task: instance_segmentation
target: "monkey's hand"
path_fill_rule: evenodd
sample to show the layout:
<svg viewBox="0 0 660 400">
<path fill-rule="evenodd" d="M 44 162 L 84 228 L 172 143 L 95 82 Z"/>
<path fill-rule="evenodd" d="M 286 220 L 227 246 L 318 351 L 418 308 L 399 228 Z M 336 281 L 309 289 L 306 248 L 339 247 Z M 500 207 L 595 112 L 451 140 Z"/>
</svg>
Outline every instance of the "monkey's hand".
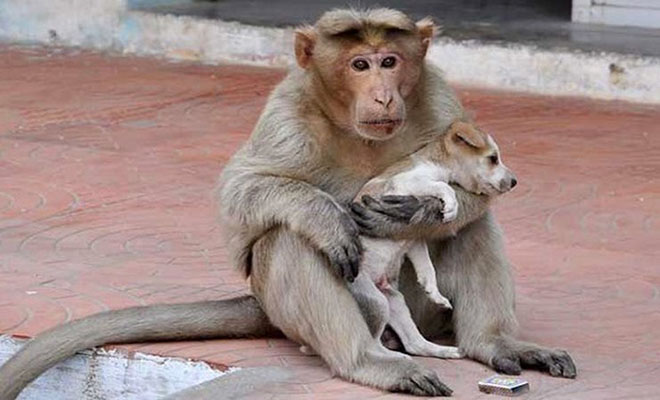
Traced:
<svg viewBox="0 0 660 400">
<path fill-rule="evenodd" d="M 351 203 L 351 211 L 353 218 L 359 227 L 361 234 L 378 237 L 391 237 L 416 226 L 430 226 L 443 222 L 444 218 L 445 203 L 441 198 L 433 196 L 387 195 L 383 196 L 378 199 L 366 195 L 362 197 L 362 203 Z"/>
<path fill-rule="evenodd" d="M 326 255 L 331 265 L 336 268 L 340 276 L 352 283 L 359 272 L 359 266 L 363 250 L 361 242 L 359 238 L 360 230 L 358 226 L 349 213 L 342 208 L 339 212 L 333 215 L 329 215 L 322 221 L 315 221 L 311 219 L 307 221 L 307 226 L 304 230 L 310 235 L 312 240 L 318 247 L 320 251 Z"/>
<path fill-rule="evenodd" d="M 221 214 L 228 226 L 238 226 L 242 236 L 234 234 L 235 246 L 242 248 L 242 254 L 247 254 L 255 241 L 264 233 L 275 226 L 284 226 L 309 240 L 310 244 L 328 258 L 330 264 L 339 271 L 339 275 L 351 282 L 358 273 L 361 253 L 361 244 L 359 236 L 359 228 L 345 207 L 338 203 L 331 195 L 304 181 L 265 173 L 242 173 L 230 170 L 221 187 Z"/>
</svg>

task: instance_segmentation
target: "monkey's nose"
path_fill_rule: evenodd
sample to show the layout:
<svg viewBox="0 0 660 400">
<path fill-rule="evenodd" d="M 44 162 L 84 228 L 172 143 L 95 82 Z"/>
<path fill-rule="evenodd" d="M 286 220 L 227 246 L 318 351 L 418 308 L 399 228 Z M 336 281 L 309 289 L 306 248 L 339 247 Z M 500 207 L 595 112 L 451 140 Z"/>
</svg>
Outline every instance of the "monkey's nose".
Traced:
<svg viewBox="0 0 660 400">
<path fill-rule="evenodd" d="M 384 108 L 388 108 L 392 101 L 393 101 L 393 97 L 391 94 L 387 93 L 384 93 L 377 95 L 374 99 L 377 103 L 382 105 Z"/>
<path fill-rule="evenodd" d="M 517 180 L 516 178 L 512 178 L 511 182 L 511 186 L 510 186 L 512 190 L 517 184 Z"/>
</svg>

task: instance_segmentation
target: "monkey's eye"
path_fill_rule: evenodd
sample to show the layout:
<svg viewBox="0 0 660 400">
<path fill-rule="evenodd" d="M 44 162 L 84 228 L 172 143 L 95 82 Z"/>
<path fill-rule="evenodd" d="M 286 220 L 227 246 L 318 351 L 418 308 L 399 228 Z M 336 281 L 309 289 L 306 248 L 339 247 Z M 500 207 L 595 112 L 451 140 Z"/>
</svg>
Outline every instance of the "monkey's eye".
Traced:
<svg viewBox="0 0 660 400">
<path fill-rule="evenodd" d="M 396 62 L 396 58 L 391 56 L 383 59 L 381 63 L 381 67 L 386 68 L 392 68 L 395 66 Z"/>
<path fill-rule="evenodd" d="M 363 71 L 369 69 L 369 65 L 367 61 L 363 59 L 355 59 L 357 60 L 353 61 L 352 66 L 355 70 L 359 71 Z"/>
<path fill-rule="evenodd" d="M 493 154 L 488 157 L 491 164 L 496 165 L 499 163 L 499 159 L 497 155 L 498 154 Z"/>
</svg>

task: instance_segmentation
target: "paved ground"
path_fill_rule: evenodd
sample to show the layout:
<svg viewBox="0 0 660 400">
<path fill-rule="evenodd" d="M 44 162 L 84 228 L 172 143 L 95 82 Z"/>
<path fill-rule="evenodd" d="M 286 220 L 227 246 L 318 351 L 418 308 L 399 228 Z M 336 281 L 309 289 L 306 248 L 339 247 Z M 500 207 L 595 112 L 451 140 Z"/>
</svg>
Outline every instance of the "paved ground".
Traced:
<svg viewBox="0 0 660 400">
<path fill-rule="evenodd" d="M 115 58 L 91 53 L 0 46 L 0 331 L 30 336 L 54 325 L 101 310 L 143 304 L 225 298 L 247 291 L 245 283 L 229 266 L 219 227 L 214 221 L 211 191 L 221 166 L 250 132 L 269 91 L 282 75 L 282 71 L 232 66 L 210 67 L 133 58 Z M 507 247 L 516 271 L 518 313 L 524 338 L 571 350 L 579 367 L 578 380 L 553 379 L 535 372 L 523 373 L 531 383 L 530 399 L 576 399 L 655 398 L 660 377 L 660 220 L 660 108 L 574 99 L 543 97 L 460 88 L 458 92 L 483 125 L 494 132 L 511 167 L 519 174 L 519 188 L 499 202 L 495 210 L 507 234 Z M 318 358 L 301 355 L 293 344 L 285 340 L 220 340 L 125 346 L 131 350 L 195 358 L 235 366 L 280 365 L 294 371 L 294 378 L 271 387 L 261 398 L 283 399 L 372 398 L 393 396 L 333 379 Z M 475 383 L 492 372 L 476 362 L 423 359 L 455 389 L 456 399 L 480 398 Z"/>
</svg>

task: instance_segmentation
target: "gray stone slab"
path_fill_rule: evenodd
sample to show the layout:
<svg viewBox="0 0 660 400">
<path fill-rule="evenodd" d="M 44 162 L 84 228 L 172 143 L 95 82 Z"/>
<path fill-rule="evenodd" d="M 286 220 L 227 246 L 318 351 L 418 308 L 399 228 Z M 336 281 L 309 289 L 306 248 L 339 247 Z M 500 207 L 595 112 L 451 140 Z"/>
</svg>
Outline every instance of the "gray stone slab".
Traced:
<svg viewBox="0 0 660 400">
<path fill-rule="evenodd" d="M 456 40 L 477 40 L 483 42 L 503 42 L 533 45 L 543 49 L 571 49 L 589 51 L 600 51 L 649 56 L 660 56 L 660 29 L 651 29 L 571 23 L 571 0 L 407 0 L 363 0 L 357 1 L 325 0 L 219 0 L 215 1 L 179 0 L 129 0 L 129 7 L 155 13 L 193 16 L 202 18 L 235 21 L 251 25 L 283 27 L 312 22 L 324 11 L 334 8 L 358 4 L 362 7 L 377 6 L 387 6 L 400 9 L 417 18 L 430 15 L 443 26 L 443 35 Z"/>
</svg>

